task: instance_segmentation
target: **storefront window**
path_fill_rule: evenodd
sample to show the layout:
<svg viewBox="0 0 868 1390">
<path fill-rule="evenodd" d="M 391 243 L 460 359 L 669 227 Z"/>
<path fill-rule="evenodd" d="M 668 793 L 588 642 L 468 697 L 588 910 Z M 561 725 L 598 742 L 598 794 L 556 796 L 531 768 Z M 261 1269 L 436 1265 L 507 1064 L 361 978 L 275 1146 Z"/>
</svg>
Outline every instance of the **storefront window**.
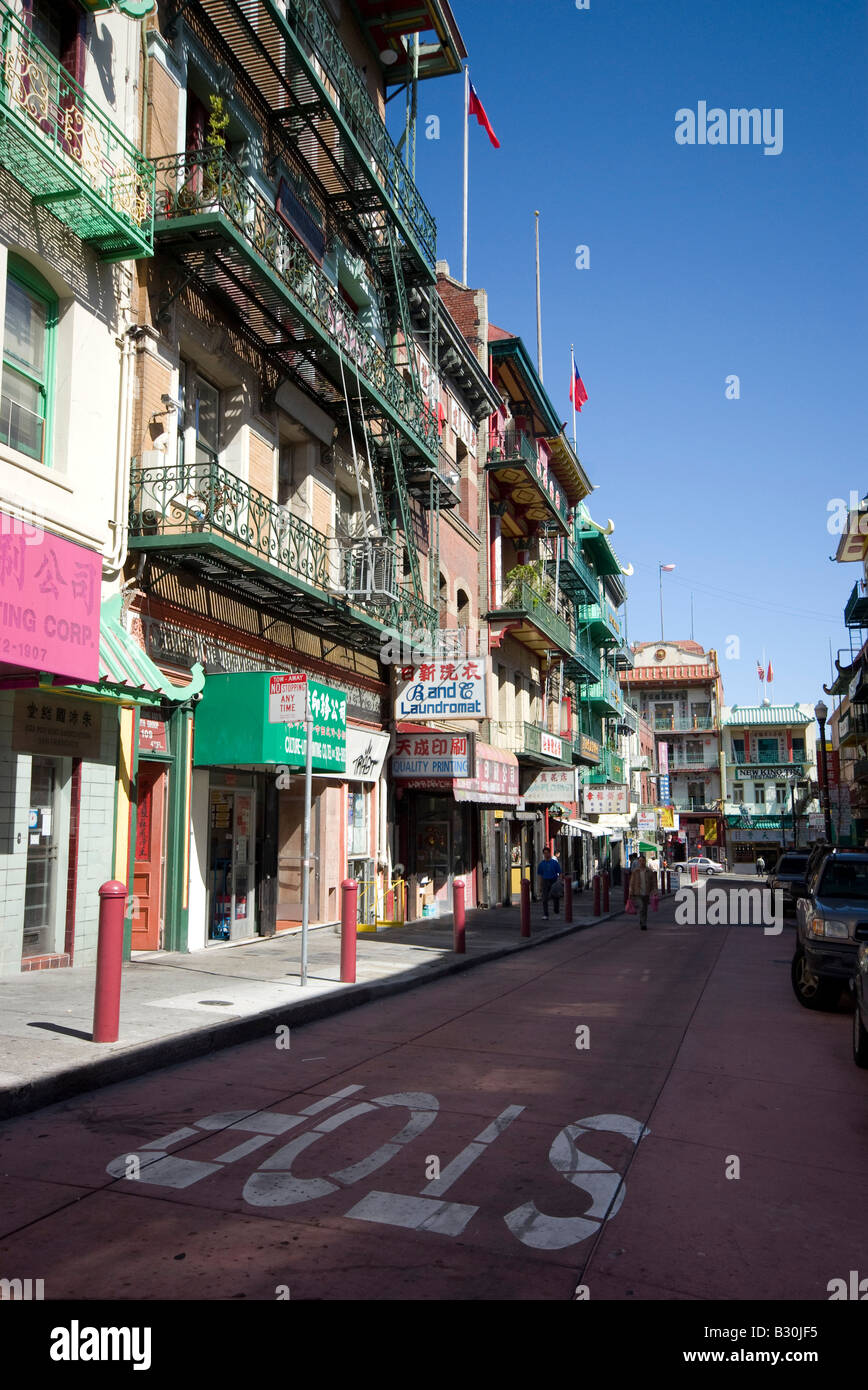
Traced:
<svg viewBox="0 0 868 1390">
<path fill-rule="evenodd" d="M 254 850 L 253 837 L 254 811 L 253 790 L 211 789 L 210 800 L 209 888 L 210 903 L 208 936 L 210 941 L 240 939 L 254 934 Z"/>
<path fill-rule="evenodd" d="M 351 784 L 348 788 L 347 800 L 348 812 L 348 856 L 367 856 L 369 852 L 369 793 L 362 787 L 356 787 Z"/>
<path fill-rule="evenodd" d="M 25 890 L 24 924 L 22 953 L 24 957 L 53 953 L 56 949 L 56 927 L 58 883 L 59 815 L 58 794 L 60 782 L 60 759 L 34 756 L 31 767 L 30 799 Z"/>
</svg>

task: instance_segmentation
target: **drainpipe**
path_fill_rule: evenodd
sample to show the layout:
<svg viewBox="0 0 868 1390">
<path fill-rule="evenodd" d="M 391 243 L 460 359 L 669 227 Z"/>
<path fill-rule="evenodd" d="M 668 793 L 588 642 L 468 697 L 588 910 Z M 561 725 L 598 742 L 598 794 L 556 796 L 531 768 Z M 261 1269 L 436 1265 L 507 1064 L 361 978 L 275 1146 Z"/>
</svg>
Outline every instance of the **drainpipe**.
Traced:
<svg viewBox="0 0 868 1390">
<path fill-rule="evenodd" d="M 118 406 L 118 418 L 115 495 L 111 525 L 115 529 L 110 554 L 104 558 L 103 570 L 105 578 L 116 578 L 122 569 L 126 555 L 129 503 L 130 459 L 130 442 L 132 427 L 132 409 L 131 368 L 134 346 L 127 330 L 118 341 L 121 355 Z"/>
</svg>

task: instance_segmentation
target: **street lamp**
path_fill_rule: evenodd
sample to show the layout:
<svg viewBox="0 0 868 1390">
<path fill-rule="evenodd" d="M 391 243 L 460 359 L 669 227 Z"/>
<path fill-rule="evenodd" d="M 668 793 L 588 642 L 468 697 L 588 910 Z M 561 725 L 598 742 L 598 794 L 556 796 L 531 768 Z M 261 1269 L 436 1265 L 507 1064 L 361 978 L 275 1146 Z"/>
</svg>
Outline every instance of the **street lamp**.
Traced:
<svg viewBox="0 0 868 1390">
<path fill-rule="evenodd" d="M 814 712 L 818 722 L 820 731 L 820 746 L 822 774 L 821 803 L 824 816 L 825 833 L 827 844 L 832 844 L 832 831 L 829 792 L 828 766 L 825 733 L 825 725 L 828 714 L 828 708 L 821 699 L 815 706 Z"/>
</svg>

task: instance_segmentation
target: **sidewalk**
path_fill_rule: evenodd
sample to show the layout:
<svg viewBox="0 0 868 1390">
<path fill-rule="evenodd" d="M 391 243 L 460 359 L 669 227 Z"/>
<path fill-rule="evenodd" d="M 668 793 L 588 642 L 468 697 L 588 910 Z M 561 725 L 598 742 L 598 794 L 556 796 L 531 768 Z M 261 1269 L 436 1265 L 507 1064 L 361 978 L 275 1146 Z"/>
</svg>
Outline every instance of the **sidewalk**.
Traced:
<svg viewBox="0 0 868 1390">
<path fill-rule="evenodd" d="M 590 894 L 575 897 L 572 925 L 554 916 L 546 923 L 539 903 L 531 903 L 531 939 L 521 939 L 519 907 L 468 910 L 466 922 L 466 955 L 452 953 L 452 916 L 358 935 L 356 985 L 340 983 L 340 936 L 336 928 L 319 928 L 308 933 L 308 984 L 300 986 L 301 931 L 249 943 L 214 947 L 193 953 L 138 954 L 123 970 L 119 1042 L 111 1044 L 92 1043 L 95 968 L 29 972 L 0 979 L 0 1119 L 36 1109 L 79 1093 L 267 1034 L 281 1024 L 298 1025 L 402 991 L 604 921 L 622 911 L 622 892 L 614 891 L 608 916 L 589 916 Z"/>
</svg>

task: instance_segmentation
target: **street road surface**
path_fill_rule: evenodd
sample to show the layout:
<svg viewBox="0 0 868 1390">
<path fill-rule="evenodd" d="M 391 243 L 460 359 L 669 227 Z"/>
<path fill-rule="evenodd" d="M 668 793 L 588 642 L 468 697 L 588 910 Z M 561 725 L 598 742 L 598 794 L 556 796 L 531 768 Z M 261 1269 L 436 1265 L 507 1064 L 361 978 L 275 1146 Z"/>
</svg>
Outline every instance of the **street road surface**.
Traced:
<svg viewBox="0 0 868 1390">
<path fill-rule="evenodd" d="M 533 1299 L 652 1300 L 827 1300 L 829 1281 L 868 1271 L 868 1215 L 859 1195 L 868 1174 L 868 1077 L 850 1059 L 850 1015 L 810 1013 L 796 1003 L 788 980 L 793 931 L 767 935 L 760 927 L 678 927 L 669 897 L 644 934 L 628 916 L 334 1018 L 120 1084 L 0 1125 L 0 1274 L 45 1279 L 45 1299 Z"/>
</svg>

